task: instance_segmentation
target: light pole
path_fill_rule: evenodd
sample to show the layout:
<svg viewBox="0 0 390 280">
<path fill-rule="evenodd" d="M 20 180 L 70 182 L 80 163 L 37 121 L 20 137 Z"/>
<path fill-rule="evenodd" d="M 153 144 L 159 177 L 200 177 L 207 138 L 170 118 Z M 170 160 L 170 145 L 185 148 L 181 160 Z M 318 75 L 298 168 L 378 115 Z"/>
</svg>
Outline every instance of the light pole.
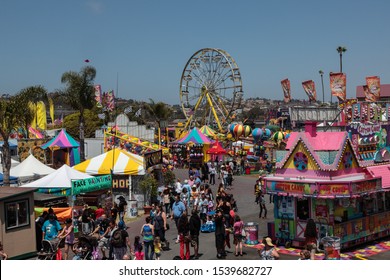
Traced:
<svg viewBox="0 0 390 280">
<path fill-rule="evenodd" d="M 323 102 L 324 104 L 324 89 L 323 76 L 324 72 L 321 70 L 319 70 L 319 73 L 321 77 L 322 88 L 322 92 Z"/>
<path fill-rule="evenodd" d="M 339 54 L 340 58 L 340 73 L 342 73 L 342 54 L 347 51 L 347 48 L 343 46 L 340 46 L 336 49 Z"/>
</svg>

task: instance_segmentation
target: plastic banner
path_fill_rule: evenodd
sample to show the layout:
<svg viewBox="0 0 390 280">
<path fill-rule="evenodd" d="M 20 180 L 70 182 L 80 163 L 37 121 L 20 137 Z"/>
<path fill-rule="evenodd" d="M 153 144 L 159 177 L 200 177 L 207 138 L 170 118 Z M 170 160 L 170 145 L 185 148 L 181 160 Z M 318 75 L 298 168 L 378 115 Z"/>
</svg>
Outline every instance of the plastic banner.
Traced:
<svg viewBox="0 0 390 280">
<path fill-rule="evenodd" d="M 316 93 L 315 84 L 313 80 L 309 80 L 301 83 L 305 91 L 309 98 L 309 101 L 316 101 Z"/>
<path fill-rule="evenodd" d="M 332 95 L 337 97 L 339 100 L 340 101 L 344 102 L 346 98 L 346 75 L 343 73 L 330 73 L 330 85 L 331 93 Z"/>
<path fill-rule="evenodd" d="M 380 97 L 380 78 L 377 76 L 369 76 L 371 77 L 366 77 L 366 82 L 369 92 L 372 96 L 373 101 L 378 101 Z M 369 101 L 368 99 L 367 101 Z M 363 87 L 364 89 L 364 86 Z"/>
<path fill-rule="evenodd" d="M 289 103 L 291 100 L 291 88 L 289 79 L 285 79 L 281 81 L 281 83 L 282 87 L 284 96 L 284 101 L 285 103 Z"/>
</svg>

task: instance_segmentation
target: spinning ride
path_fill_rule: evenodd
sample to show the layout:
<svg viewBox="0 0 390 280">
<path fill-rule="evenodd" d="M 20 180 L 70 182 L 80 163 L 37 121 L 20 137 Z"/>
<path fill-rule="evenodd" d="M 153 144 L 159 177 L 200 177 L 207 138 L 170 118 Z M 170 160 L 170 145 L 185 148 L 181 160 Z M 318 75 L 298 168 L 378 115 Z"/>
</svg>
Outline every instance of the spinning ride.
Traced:
<svg viewBox="0 0 390 280">
<path fill-rule="evenodd" d="M 224 50 L 211 48 L 206 48 L 198 51 L 189 59 L 183 71 L 180 82 L 180 99 L 182 108 L 187 120 L 183 130 L 186 130 L 195 126 L 200 127 L 206 124 L 222 133 L 227 124 L 235 117 L 235 112 L 239 107 L 241 103 L 243 93 L 242 88 L 242 83 L 240 71 L 234 59 Z"/>
</svg>

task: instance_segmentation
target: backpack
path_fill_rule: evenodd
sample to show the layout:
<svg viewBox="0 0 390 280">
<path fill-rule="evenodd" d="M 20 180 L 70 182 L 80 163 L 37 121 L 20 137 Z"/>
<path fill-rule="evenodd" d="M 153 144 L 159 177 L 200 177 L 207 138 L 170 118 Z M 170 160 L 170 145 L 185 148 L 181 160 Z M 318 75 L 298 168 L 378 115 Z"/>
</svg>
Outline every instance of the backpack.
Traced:
<svg viewBox="0 0 390 280">
<path fill-rule="evenodd" d="M 113 234 L 111 239 L 111 243 L 113 246 L 114 247 L 122 247 L 124 243 L 122 231 L 122 229 L 116 229 Z"/>
</svg>

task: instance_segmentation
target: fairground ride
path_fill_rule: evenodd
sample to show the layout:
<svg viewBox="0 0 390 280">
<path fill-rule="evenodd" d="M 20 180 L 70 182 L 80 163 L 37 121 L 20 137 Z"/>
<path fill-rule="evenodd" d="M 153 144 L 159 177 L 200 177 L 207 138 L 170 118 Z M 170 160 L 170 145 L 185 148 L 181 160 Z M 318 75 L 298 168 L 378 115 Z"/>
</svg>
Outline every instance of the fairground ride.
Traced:
<svg viewBox="0 0 390 280">
<path fill-rule="evenodd" d="M 236 110 L 240 107 L 243 93 L 242 81 L 240 71 L 234 59 L 225 51 L 221 49 L 209 48 L 204 48 L 193 54 L 186 64 L 181 76 L 180 85 L 180 98 L 182 109 L 186 118 L 186 122 L 184 126 L 183 131 L 187 130 L 193 127 L 200 127 L 206 124 L 222 133 L 226 131 L 227 125 L 236 117 Z"/>
</svg>

